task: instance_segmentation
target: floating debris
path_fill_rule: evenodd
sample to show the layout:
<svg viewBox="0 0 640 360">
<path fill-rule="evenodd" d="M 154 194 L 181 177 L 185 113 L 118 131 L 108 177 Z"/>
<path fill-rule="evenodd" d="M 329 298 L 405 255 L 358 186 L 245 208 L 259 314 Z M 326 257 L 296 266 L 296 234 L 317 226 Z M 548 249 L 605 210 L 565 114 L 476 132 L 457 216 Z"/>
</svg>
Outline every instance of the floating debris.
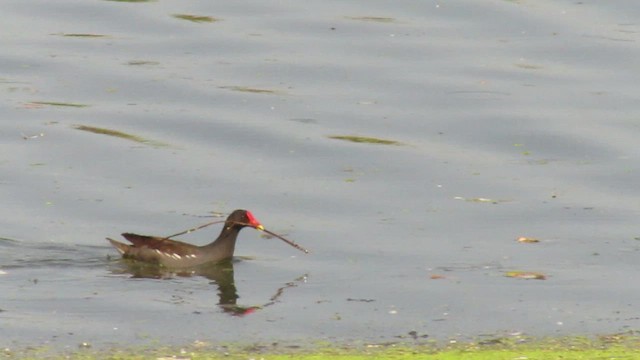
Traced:
<svg viewBox="0 0 640 360">
<path fill-rule="evenodd" d="M 34 101 L 27 103 L 26 106 L 40 105 L 44 105 L 62 107 L 68 107 L 83 108 L 88 107 L 90 106 L 86 104 L 72 103 L 63 102 L 41 101 Z"/>
<path fill-rule="evenodd" d="M 373 105 L 377 104 L 377 101 L 373 100 L 364 100 L 356 102 L 358 103 L 356 104 L 360 105 Z"/>
<path fill-rule="evenodd" d="M 133 60 L 128 62 L 127 61 L 126 65 L 136 66 L 147 65 L 159 65 L 160 63 L 156 61 L 137 60 Z"/>
<path fill-rule="evenodd" d="M 221 19 L 217 19 L 209 16 L 202 16 L 186 14 L 173 14 L 172 16 L 176 18 L 193 22 L 200 23 L 210 23 L 214 22 L 221 21 Z"/>
<path fill-rule="evenodd" d="M 51 34 L 65 37 L 69 37 L 88 38 L 101 38 L 110 37 L 107 35 L 101 34 L 81 33 L 62 33 L 58 34 Z"/>
<path fill-rule="evenodd" d="M 347 298 L 346 301 L 351 302 L 364 302 L 366 303 L 375 302 L 375 299 L 361 298 Z"/>
<path fill-rule="evenodd" d="M 134 135 L 115 130 L 83 125 L 74 125 L 74 128 L 80 130 L 98 134 L 106 135 L 120 138 L 156 147 L 166 147 L 170 146 L 169 144 L 147 139 Z"/>
<path fill-rule="evenodd" d="M 529 64 L 515 64 L 515 66 L 521 68 L 529 70 L 535 70 L 542 69 L 543 67 L 539 65 Z"/>
<path fill-rule="evenodd" d="M 469 202 L 482 203 L 490 203 L 495 204 L 507 202 L 509 202 L 512 200 L 504 199 L 495 199 L 478 197 L 474 198 L 468 198 L 457 196 L 453 198 L 456 200 L 461 200 Z"/>
<path fill-rule="evenodd" d="M 345 16 L 345 18 L 350 20 L 365 21 L 369 22 L 386 23 L 391 23 L 396 22 L 396 19 L 388 17 L 367 16 L 358 16 L 354 17 L 350 16 Z"/>
<path fill-rule="evenodd" d="M 44 137 L 45 134 L 43 133 L 41 133 L 33 135 L 26 135 L 23 133 L 21 133 L 22 138 L 25 140 L 35 139 L 40 137 Z"/>
<path fill-rule="evenodd" d="M 257 88 L 253 88 L 244 86 L 221 86 L 218 88 L 225 89 L 235 91 L 251 93 L 264 94 L 284 94 L 283 92 L 275 90 Z"/>
<path fill-rule="evenodd" d="M 546 280 L 547 276 L 544 274 L 538 272 L 518 271 L 509 271 L 511 272 L 506 272 L 505 275 L 507 277 L 523 279 L 532 280 L 530 279 L 539 280 Z"/>
<path fill-rule="evenodd" d="M 541 158 L 543 159 L 528 159 L 521 162 L 530 165 L 547 165 L 554 162 L 558 162 L 558 160 L 554 159 L 547 159 Z M 523 155 L 527 155 L 525 154 L 523 153 Z"/>
<path fill-rule="evenodd" d="M 518 242 L 523 243 L 536 243 L 540 242 L 540 240 L 535 238 L 527 237 L 519 237 L 517 240 Z"/>
<path fill-rule="evenodd" d="M 7 242 L 14 243 L 18 243 L 21 241 L 19 240 L 11 238 L 1 237 L 0 238 L 0 242 Z"/>
<path fill-rule="evenodd" d="M 308 124 L 314 124 L 318 122 L 316 119 L 310 118 L 292 118 L 288 120 L 290 121 L 294 121 L 299 123 Z"/>
<path fill-rule="evenodd" d="M 378 144 L 381 145 L 405 145 L 399 141 L 383 139 L 371 137 L 358 136 L 338 135 L 329 135 L 328 138 L 333 139 L 348 141 L 358 143 Z"/>
</svg>

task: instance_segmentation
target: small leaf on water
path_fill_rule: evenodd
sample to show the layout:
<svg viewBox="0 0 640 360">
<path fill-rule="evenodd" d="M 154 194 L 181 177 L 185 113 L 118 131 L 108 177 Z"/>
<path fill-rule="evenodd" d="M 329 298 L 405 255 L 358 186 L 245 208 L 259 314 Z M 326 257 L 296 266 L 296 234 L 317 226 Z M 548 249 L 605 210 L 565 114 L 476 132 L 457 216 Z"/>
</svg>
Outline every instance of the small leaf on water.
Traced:
<svg viewBox="0 0 640 360">
<path fill-rule="evenodd" d="M 358 143 L 378 144 L 381 145 L 403 145 L 402 143 L 394 140 L 390 140 L 371 137 L 358 136 L 340 135 L 331 135 L 327 138 L 348 141 Z"/>
<path fill-rule="evenodd" d="M 505 276 L 514 278 L 525 279 L 546 280 L 547 276 L 543 274 L 538 272 L 518 271 L 510 271 L 505 273 Z"/>
</svg>

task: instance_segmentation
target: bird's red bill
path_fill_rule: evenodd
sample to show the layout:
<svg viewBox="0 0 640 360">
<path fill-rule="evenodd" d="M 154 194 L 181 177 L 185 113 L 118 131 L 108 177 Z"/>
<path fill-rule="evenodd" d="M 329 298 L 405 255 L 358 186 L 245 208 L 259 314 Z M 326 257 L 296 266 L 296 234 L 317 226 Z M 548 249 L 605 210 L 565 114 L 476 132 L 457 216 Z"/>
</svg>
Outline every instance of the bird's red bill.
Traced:
<svg viewBox="0 0 640 360">
<path fill-rule="evenodd" d="M 249 225 L 250 225 L 256 228 L 261 228 L 262 226 L 260 223 L 253 215 L 250 211 L 246 211 L 246 215 L 249 221 Z"/>
</svg>

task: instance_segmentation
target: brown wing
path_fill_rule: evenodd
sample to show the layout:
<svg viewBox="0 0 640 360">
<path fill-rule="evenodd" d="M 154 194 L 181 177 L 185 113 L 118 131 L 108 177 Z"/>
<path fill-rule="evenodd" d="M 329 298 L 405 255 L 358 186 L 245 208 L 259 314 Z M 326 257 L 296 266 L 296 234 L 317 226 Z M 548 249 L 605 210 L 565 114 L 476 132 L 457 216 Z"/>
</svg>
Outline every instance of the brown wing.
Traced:
<svg viewBox="0 0 640 360">
<path fill-rule="evenodd" d="M 123 233 L 122 236 L 132 243 L 137 248 L 147 248 L 159 251 L 166 254 L 174 254 L 183 256 L 190 255 L 197 251 L 198 247 L 194 245 L 161 237 L 141 235 L 130 233 Z"/>
</svg>

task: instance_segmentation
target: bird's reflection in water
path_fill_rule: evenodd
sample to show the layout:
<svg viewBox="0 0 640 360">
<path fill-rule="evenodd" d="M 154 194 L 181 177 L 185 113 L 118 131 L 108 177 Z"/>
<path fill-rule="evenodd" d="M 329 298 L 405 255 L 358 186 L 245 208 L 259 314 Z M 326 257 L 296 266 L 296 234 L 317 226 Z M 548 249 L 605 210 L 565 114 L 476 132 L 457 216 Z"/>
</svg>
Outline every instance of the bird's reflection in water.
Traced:
<svg viewBox="0 0 640 360">
<path fill-rule="evenodd" d="M 132 278 L 171 279 L 178 277 L 186 277 L 201 276 L 211 280 L 213 284 L 217 285 L 219 299 L 218 306 L 226 313 L 235 316 L 247 315 L 277 303 L 287 288 L 298 287 L 298 284 L 306 282 L 307 274 L 302 275 L 276 289 L 274 295 L 261 305 L 245 306 L 236 304 L 239 297 L 235 284 L 234 275 L 234 261 L 230 260 L 211 265 L 203 266 L 186 270 L 172 270 L 152 264 L 145 263 L 124 259 L 114 263 L 110 270 L 114 274 L 130 274 Z"/>
</svg>

